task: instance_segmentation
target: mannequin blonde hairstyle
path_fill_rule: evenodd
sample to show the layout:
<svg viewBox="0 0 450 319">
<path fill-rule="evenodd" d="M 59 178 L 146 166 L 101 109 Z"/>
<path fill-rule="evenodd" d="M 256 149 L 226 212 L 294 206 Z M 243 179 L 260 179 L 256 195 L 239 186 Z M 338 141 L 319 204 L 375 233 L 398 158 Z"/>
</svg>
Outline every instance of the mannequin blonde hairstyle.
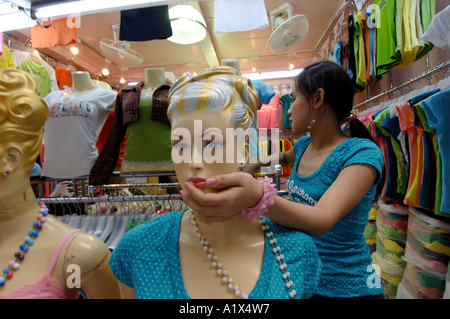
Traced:
<svg viewBox="0 0 450 319">
<path fill-rule="evenodd" d="M 0 145 L 0 157 L 3 157 L 5 149 L 10 145 L 14 145 L 20 147 L 23 153 L 22 167 L 30 172 L 40 152 L 44 125 L 48 116 L 48 109 L 44 100 L 37 94 L 38 90 L 33 80 L 26 72 L 20 70 L 9 68 L 4 69 L 0 69 L 0 134 L 1 138 Z"/>
<path fill-rule="evenodd" d="M 172 124 L 181 116 L 184 114 L 201 111 L 217 112 L 224 116 L 233 124 L 234 128 L 242 128 L 245 132 L 252 127 L 254 122 L 257 109 L 259 102 L 257 92 L 250 81 L 246 78 L 238 75 L 232 67 L 222 66 L 209 69 L 200 73 L 196 77 L 189 73 L 185 74 L 178 79 L 171 88 L 169 92 L 169 98 L 168 117 Z"/>
</svg>

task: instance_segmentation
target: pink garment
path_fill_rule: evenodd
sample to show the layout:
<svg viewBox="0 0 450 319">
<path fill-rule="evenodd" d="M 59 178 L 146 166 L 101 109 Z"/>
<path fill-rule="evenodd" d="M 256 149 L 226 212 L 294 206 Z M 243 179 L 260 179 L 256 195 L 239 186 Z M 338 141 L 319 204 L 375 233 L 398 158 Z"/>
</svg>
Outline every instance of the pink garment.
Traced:
<svg viewBox="0 0 450 319">
<path fill-rule="evenodd" d="M 60 253 L 64 245 L 73 234 L 82 231 L 79 229 L 74 229 L 66 235 L 60 243 L 55 253 L 45 274 L 38 281 L 27 284 L 16 290 L 0 294 L 0 299 L 78 299 L 80 296 L 80 292 L 71 290 L 66 287 L 60 285 L 60 283 L 50 278 Z"/>
<path fill-rule="evenodd" d="M 263 104 L 260 110 L 257 111 L 257 129 L 270 129 L 279 127 L 278 122 L 278 116 L 277 109 L 279 105 L 280 96 L 276 95 L 270 100 L 269 104 Z"/>
</svg>

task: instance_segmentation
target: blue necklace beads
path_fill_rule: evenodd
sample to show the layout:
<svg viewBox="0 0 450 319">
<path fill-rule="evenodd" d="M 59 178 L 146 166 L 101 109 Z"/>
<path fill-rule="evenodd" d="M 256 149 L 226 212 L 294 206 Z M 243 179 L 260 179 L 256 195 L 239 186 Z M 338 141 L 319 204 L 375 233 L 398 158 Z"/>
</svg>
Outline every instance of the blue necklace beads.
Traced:
<svg viewBox="0 0 450 319">
<path fill-rule="evenodd" d="M 16 271 L 20 268 L 21 263 L 24 259 L 26 254 L 34 243 L 34 242 L 42 228 L 42 226 L 45 222 L 48 215 L 48 208 L 44 202 L 38 201 L 40 208 L 40 213 L 36 217 L 37 221 L 33 222 L 32 228 L 28 231 L 28 235 L 25 237 L 25 241 L 19 246 L 19 250 L 14 254 L 14 259 L 10 260 L 8 267 L 4 268 L 0 276 L 0 287 L 3 287 L 7 281 L 11 279 Z"/>
</svg>

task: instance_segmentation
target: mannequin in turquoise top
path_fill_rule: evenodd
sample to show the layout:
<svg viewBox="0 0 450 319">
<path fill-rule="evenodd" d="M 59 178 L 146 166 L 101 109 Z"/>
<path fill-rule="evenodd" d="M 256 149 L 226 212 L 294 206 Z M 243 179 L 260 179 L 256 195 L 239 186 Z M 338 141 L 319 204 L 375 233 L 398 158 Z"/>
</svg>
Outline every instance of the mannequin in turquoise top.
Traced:
<svg viewBox="0 0 450 319">
<path fill-rule="evenodd" d="M 191 222 L 192 214 L 198 228 L 210 245 L 239 290 L 250 298 L 291 298 L 270 243 L 261 227 L 260 221 L 247 219 L 238 211 L 230 212 L 231 217 L 212 222 L 203 218 L 190 208 L 184 211 L 167 213 L 129 231 L 122 239 L 111 258 L 111 266 L 120 283 L 121 294 L 125 298 L 191 298 L 212 299 L 235 298 L 237 293 L 224 284 L 205 253 L 196 231 Z M 171 123 L 172 156 L 176 174 L 181 185 L 194 182 L 193 178 L 204 180 L 213 175 L 238 172 L 248 161 L 248 135 L 234 135 L 240 128 L 242 133 L 247 132 L 252 127 L 258 103 L 257 93 L 248 79 L 238 76 L 235 70 L 229 67 L 218 67 L 200 73 L 196 76 L 186 74 L 179 78 L 170 90 L 168 115 Z M 267 221 L 281 249 L 297 293 L 295 298 L 306 298 L 312 295 L 317 284 L 321 263 L 311 238 L 300 232 L 290 230 Z M 195 185 L 204 192 L 215 192 L 200 181 Z"/>
</svg>

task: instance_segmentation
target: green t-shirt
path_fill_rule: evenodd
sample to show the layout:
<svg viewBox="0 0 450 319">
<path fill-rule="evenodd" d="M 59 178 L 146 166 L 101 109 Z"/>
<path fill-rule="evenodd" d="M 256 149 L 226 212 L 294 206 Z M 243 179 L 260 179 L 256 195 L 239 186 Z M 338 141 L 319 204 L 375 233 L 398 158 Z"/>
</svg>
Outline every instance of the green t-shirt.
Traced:
<svg viewBox="0 0 450 319">
<path fill-rule="evenodd" d="M 42 63 L 36 60 L 30 58 L 17 66 L 17 68 L 26 72 L 31 76 L 40 91 L 40 95 L 42 98 L 46 97 L 49 92 L 50 92 L 50 88 L 51 80 L 48 72 Z"/>
<path fill-rule="evenodd" d="M 396 13 L 396 0 L 374 0 L 374 4 L 378 5 L 380 9 L 379 20 L 379 28 L 377 28 L 377 74 L 381 75 L 388 72 L 393 67 L 398 64 L 398 60 L 399 58 L 396 51 L 397 46 L 395 17 Z"/>
<path fill-rule="evenodd" d="M 152 99 L 140 99 L 139 106 L 139 116 L 137 121 L 129 124 L 126 131 L 127 139 L 124 153 L 123 164 L 141 166 L 150 166 L 150 171 L 155 170 L 153 165 L 166 165 L 172 163 L 171 156 L 171 130 L 170 125 L 157 121 L 151 121 Z"/>
<path fill-rule="evenodd" d="M 425 33 L 429 26 L 432 20 L 435 15 L 435 0 L 421 0 L 420 3 L 420 19 L 423 33 Z M 424 42 L 424 48 L 417 54 L 416 59 L 417 60 L 421 58 L 426 55 L 429 51 L 431 51 L 434 46 L 431 42 L 430 42 L 426 40 Z"/>
</svg>

